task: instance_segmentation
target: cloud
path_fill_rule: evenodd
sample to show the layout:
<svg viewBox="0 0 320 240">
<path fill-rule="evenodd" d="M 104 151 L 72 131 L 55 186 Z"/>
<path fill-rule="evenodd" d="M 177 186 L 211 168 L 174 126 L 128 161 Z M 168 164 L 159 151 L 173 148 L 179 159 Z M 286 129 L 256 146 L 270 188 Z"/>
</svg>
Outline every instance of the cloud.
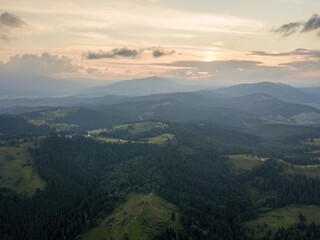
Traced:
<svg viewBox="0 0 320 240">
<path fill-rule="evenodd" d="M 176 52 L 173 50 L 166 50 L 162 48 L 158 47 L 160 48 L 154 48 L 152 53 L 153 57 L 157 58 L 162 56 L 174 54 Z"/>
<path fill-rule="evenodd" d="M 84 54 L 82 55 L 87 59 L 95 59 L 110 58 L 114 58 L 118 56 L 123 57 L 136 57 L 138 54 L 140 50 L 124 48 L 115 48 L 108 52 L 106 52 L 101 50 L 97 52 L 91 52 L 91 51 Z"/>
<path fill-rule="evenodd" d="M 236 60 L 228 60 L 226 61 L 214 61 L 210 62 L 198 61 L 177 61 L 170 64 L 160 64 L 164 66 L 176 67 L 176 69 L 167 71 L 169 73 L 173 73 L 177 77 L 193 78 L 198 76 L 202 73 L 207 73 L 202 75 L 207 75 L 214 79 L 219 80 L 226 81 L 235 81 L 239 80 L 246 81 L 250 80 L 255 81 L 264 81 L 273 80 L 276 78 L 280 78 L 287 74 L 289 68 L 285 66 L 280 66 L 276 67 L 272 66 L 265 66 L 261 64 L 263 63 L 258 61 Z"/>
<path fill-rule="evenodd" d="M 151 53 L 149 52 L 151 51 L 152 56 L 156 58 L 168 55 L 172 55 L 176 52 L 173 50 L 167 50 L 161 47 L 155 47 L 136 49 L 129 49 L 125 47 L 123 48 L 115 48 L 110 51 L 104 51 L 100 50 L 96 52 L 94 51 L 90 51 L 86 53 L 83 54 L 83 57 L 87 59 L 99 59 L 108 58 L 125 57 L 129 57 L 134 58 L 140 55 L 145 52 Z"/>
<path fill-rule="evenodd" d="M 290 22 L 292 23 L 285 24 L 276 29 L 272 30 L 274 32 L 277 34 L 279 34 L 283 36 L 281 37 L 286 37 L 291 35 L 296 32 L 297 32 L 297 29 L 304 23 L 300 22 Z"/>
<path fill-rule="evenodd" d="M 196 79 L 198 80 L 202 79 L 208 82 L 218 84 L 232 84 L 244 82 L 251 82 L 268 81 L 277 82 L 282 81 L 296 83 L 303 79 L 309 82 L 311 76 L 316 76 L 320 76 L 319 65 L 320 67 L 320 59 L 316 60 L 312 60 L 289 62 L 281 64 L 278 66 L 269 66 L 263 65 L 263 63 L 258 61 L 238 60 L 214 61 L 210 62 L 198 61 L 178 61 L 166 64 L 157 64 L 159 65 L 168 67 L 168 70 L 161 76 L 166 77 L 186 79 Z M 316 78 L 312 78 L 314 81 Z"/>
<path fill-rule="evenodd" d="M 301 21 L 293 22 L 286 24 L 283 25 L 276 29 L 271 30 L 274 32 L 274 33 L 282 35 L 282 37 L 286 37 L 291 35 L 299 30 L 300 34 L 301 33 L 309 32 L 315 30 L 320 29 L 320 16 L 317 14 L 313 14 L 313 15 L 310 19 L 305 22 Z"/>
<path fill-rule="evenodd" d="M 304 25 L 303 30 L 302 28 L 301 32 L 307 32 L 318 29 L 320 28 L 320 16 L 318 14 L 314 14 Z"/>
<path fill-rule="evenodd" d="M 21 18 L 13 14 L 7 12 L 0 14 L 0 40 L 7 41 L 11 39 L 12 31 L 12 29 L 23 28 L 28 25 L 21 19 Z"/>
<path fill-rule="evenodd" d="M 320 60 L 316 60 L 312 61 L 311 60 L 309 61 L 300 61 L 285 63 L 284 63 L 280 65 L 287 66 L 291 67 L 298 71 L 309 71 L 307 72 L 314 71 L 319 71 L 320 61 Z"/>
<path fill-rule="evenodd" d="M 17 28 L 22 27 L 27 24 L 19 17 L 13 14 L 7 12 L 0 14 L 0 24 L 4 26 L 12 28 Z"/>
<path fill-rule="evenodd" d="M 50 76 L 59 73 L 72 72 L 76 72 L 81 68 L 73 64 L 71 59 L 65 56 L 52 55 L 46 52 L 45 52 L 40 56 L 34 54 L 30 54 L 18 55 L 12 56 L 6 64 L 0 64 L 0 69 L 2 74 L 10 74 L 41 75 Z"/>
<path fill-rule="evenodd" d="M 304 56 L 311 57 L 320 58 L 320 50 L 313 50 L 301 48 L 299 48 L 292 51 L 288 52 L 270 53 L 262 51 L 252 51 L 249 55 L 267 56 L 276 56 L 274 57 L 283 56 Z"/>
</svg>

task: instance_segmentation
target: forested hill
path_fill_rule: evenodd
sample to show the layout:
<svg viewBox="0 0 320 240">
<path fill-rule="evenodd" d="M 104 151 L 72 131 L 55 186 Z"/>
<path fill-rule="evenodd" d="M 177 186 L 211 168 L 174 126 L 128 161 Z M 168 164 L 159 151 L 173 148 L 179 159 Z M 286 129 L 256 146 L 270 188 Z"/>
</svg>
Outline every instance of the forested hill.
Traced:
<svg viewBox="0 0 320 240">
<path fill-rule="evenodd" d="M 219 144 L 219 139 L 223 139 L 224 130 L 229 137 L 234 136 L 233 144 L 239 148 L 244 145 L 243 140 L 236 140 L 242 134 L 230 130 L 222 129 L 215 133 L 214 129 L 203 136 L 201 127 L 189 125 L 172 125 L 170 131 L 175 135 L 176 141 L 165 145 L 143 144 L 130 143 L 126 144 L 112 144 L 100 143 L 94 140 L 82 137 L 69 138 L 54 136 L 47 138 L 38 149 L 33 150 L 36 170 L 47 185 L 44 191 L 37 191 L 32 198 L 20 195 L 8 189 L 1 189 L 1 195 L 0 208 L 1 212 L 0 229 L 2 239 L 72 239 L 82 232 L 84 228 L 94 225 L 96 217 L 101 213 L 110 214 L 117 202 L 123 201 L 129 192 L 138 192 L 149 193 L 153 191 L 165 199 L 177 205 L 182 213 L 182 222 L 186 232 L 180 232 L 185 236 L 201 236 L 206 239 L 215 239 L 215 235 L 224 238 L 234 238 L 241 233 L 240 222 L 251 217 L 251 204 L 245 189 L 236 180 L 226 163 L 226 159 L 220 153 L 232 150 L 225 146 L 226 142 Z M 246 145 L 255 145 L 254 141 L 248 139 Z M 243 135 L 245 140 L 250 135 Z"/>
<path fill-rule="evenodd" d="M 124 204 L 132 193 L 154 194 L 177 207 L 181 213 L 182 228 L 165 228 L 165 223 L 158 225 L 149 239 L 246 239 L 276 236 L 280 239 L 292 234 L 290 229 L 274 229 L 257 233 L 255 222 L 249 222 L 261 217 L 261 209 L 275 209 L 292 204 L 320 204 L 318 172 L 313 167 L 309 170 L 278 159 L 282 156 L 287 160 L 301 165 L 308 164 L 309 159 L 297 159 L 288 154 L 317 150 L 317 146 L 311 141 L 302 146 L 301 141 L 315 136 L 313 131 L 282 130 L 295 137 L 288 142 L 276 137 L 270 142 L 263 134 L 259 137 L 241 130 L 207 122 L 194 121 L 189 123 L 151 122 L 144 122 L 121 125 L 91 136 L 79 134 L 54 134 L 35 140 L 30 135 L 22 141 L 2 143 L 3 159 L 1 163 L 18 161 L 18 155 L 8 155 L 5 151 L 28 147 L 34 159 L 29 165 L 45 183 L 45 188 L 36 190 L 32 196 L 16 192 L 8 185 L 0 189 L 0 239 L 81 239 L 85 233 L 107 221 L 119 204 Z M 135 221 L 135 227 L 123 228 L 121 238 L 139 235 L 139 231 L 145 226 L 143 222 Z M 309 228 L 309 222 L 304 222 L 302 231 L 316 233 L 320 227 Z M 28 141 L 37 141 L 36 148 L 28 145 Z M 14 184 L 24 184 L 24 177 Z M 283 146 L 286 151 L 278 151 L 278 146 Z M 163 217 L 161 221 L 173 221 Z M 3 184 L 10 179 L 2 178 Z M 268 134 L 273 134 L 269 127 Z M 155 205 L 149 209 L 157 209 Z M 248 155 L 242 157 L 243 152 Z"/>
</svg>

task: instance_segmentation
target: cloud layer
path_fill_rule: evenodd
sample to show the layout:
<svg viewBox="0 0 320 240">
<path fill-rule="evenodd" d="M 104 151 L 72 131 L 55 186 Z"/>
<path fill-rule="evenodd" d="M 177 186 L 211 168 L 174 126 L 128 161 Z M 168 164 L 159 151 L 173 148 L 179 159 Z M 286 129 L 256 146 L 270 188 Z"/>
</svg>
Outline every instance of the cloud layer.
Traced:
<svg viewBox="0 0 320 240">
<path fill-rule="evenodd" d="M 239 60 L 214 61 L 210 62 L 196 61 L 179 61 L 168 64 L 161 64 L 163 65 L 177 68 L 167 72 L 167 74 L 179 78 L 185 78 L 194 79 L 205 78 L 222 83 L 233 83 L 245 81 L 246 82 L 269 81 L 281 81 L 281 79 L 287 79 L 291 80 L 300 78 L 297 76 L 301 73 L 306 73 L 306 77 L 310 72 L 319 72 L 320 58 L 312 60 L 288 62 L 281 64 L 278 66 L 266 66 L 261 62 L 257 61 Z"/>
<path fill-rule="evenodd" d="M 271 53 L 262 51 L 253 51 L 249 54 L 251 55 L 268 56 L 272 56 L 276 57 L 283 56 L 302 56 L 311 57 L 320 58 L 320 50 L 313 50 L 301 48 L 299 48 L 292 51 L 288 52 Z"/>
<path fill-rule="evenodd" d="M 34 54 L 30 54 L 18 55 L 12 56 L 6 64 L 0 64 L 0 74 L 10 74 L 33 75 L 39 75 L 50 76 L 58 73 L 71 72 L 77 72 L 80 68 L 72 63 L 71 59 L 65 56 L 52 55 L 46 52 L 39 56 Z"/>
</svg>

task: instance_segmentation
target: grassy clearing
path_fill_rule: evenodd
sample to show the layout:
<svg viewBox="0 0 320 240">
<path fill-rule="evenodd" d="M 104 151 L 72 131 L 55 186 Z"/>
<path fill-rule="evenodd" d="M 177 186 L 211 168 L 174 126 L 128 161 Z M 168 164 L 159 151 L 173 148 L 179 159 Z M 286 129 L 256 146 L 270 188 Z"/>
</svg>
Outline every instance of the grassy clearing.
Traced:
<svg viewBox="0 0 320 240">
<path fill-rule="evenodd" d="M 320 138 L 314 138 L 312 139 L 307 139 L 306 141 L 300 142 L 304 145 L 319 146 L 320 146 Z"/>
<path fill-rule="evenodd" d="M 257 219 L 244 223 L 244 226 L 249 228 L 250 230 L 246 231 L 247 236 L 252 236 L 252 230 L 254 230 L 254 239 L 262 238 L 266 233 L 269 228 L 274 234 L 281 226 L 286 228 L 293 224 L 300 222 L 299 217 L 300 212 L 306 217 L 306 221 L 309 225 L 313 222 L 320 224 L 320 207 L 311 205 L 305 206 L 289 205 L 291 206 L 271 210 L 266 212 L 261 213 Z"/>
<path fill-rule="evenodd" d="M 132 135 L 143 133 L 151 130 L 157 128 L 164 128 L 168 127 L 168 125 L 161 122 L 147 121 L 143 121 L 145 122 L 139 122 L 135 123 L 125 124 L 118 125 L 109 129 L 103 128 L 105 129 L 97 129 L 89 131 L 88 132 L 89 134 L 96 135 L 100 134 L 100 133 L 117 131 L 118 130 L 125 131 L 129 131 Z"/>
<path fill-rule="evenodd" d="M 260 165 L 264 163 L 263 162 L 261 159 L 262 158 L 250 156 L 246 154 L 242 154 L 240 155 L 232 155 L 228 156 L 230 160 L 230 161 L 236 168 L 244 170 L 251 170 L 255 167 Z"/>
<path fill-rule="evenodd" d="M 309 177 L 315 177 L 320 176 L 320 165 L 309 165 L 303 166 L 293 165 L 286 163 L 285 162 L 284 169 L 285 174 L 292 174 L 305 175 Z"/>
<path fill-rule="evenodd" d="M 64 131 L 69 131 L 73 128 L 78 127 L 78 125 L 74 124 L 58 123 L 54 123 L 48 122 L 44 120 L 28 120 L 28 122 L 34 125 L 39 126 L 43 125 L 47 125 L 51 128 L 57 129 L 55 130 L 59 132 Z"/>
<path fill-rule="evenodd" d="M 154 144 L 163 144 L 167 142 L 168 141 L 172 141 L 174 138 L 174 134 L 171 134 L 167 133 L 169 134 L 164 134 L 154 137 L 145 139 L 146 144 L 147 143 Z"/>
<path fill-rule="evenodd" d="M 104 132 L 108 132 L 109 130 L 105 128 L 103 129 L 99 128 L 101 129 L 97 129 L 93 130 L 87 132 L 92 135 L 97 135 Z"/>
<path fill-rule="evenodd" d="M 64 117 L 73 112 L 75 112 L 79 110 L 79 108 L 71 108 L 67 109 L 61 109 L 52 111 L 48 111 L 42 112 L 40 113 L 41 117 L 41 120 L 51 121 L 54 120 L 58 118 Z"/>
<path fill-rule="evenodd" d="M 110 129 L 109 131 L 122 130 L 128 130 L 132 135 L 143 133 L 151 130 L 157 128 L 165 128 L 169 126 L 161 122 L 145 121 L 143 122 L 134 123 L 128 124 L 124 124 L 116 126 Z"/>
<path fill-rule="evenodd" d="M 167 227 L 171 227 L 178 230 L 182 228 L 180 220 L 181 215 L 178 208 L 174 205 L 167 202 L 154 194 L 130 194 L 127 201 L 119 206 L 112 215 L 105 217 L 97 226 L 86 231 L 81 237 L 83 240 L 110 239 L 110 238 L 124 240 L 126 235 L 131 239 L 150 239 L 155 235 L 163 230 Z M 171 220 L 171 215 L 174 210 L 176 218 L 175 220 Z"/>
<path fill-rule="evenodd" d="M 95 140 L 104 142 L 109 143 L 117 143 L 122 144 L 130 142 L 133 143 L 138 143 L 135 141 L 131 141 L 120 139 L 113 138 L 103 137 L 97 136 L 99 137 L 93 137 Z"/>
<path fill-rule="evenodd" d="M 0 147 L 0 187 L 5 187 L 14 190 L 19 193 L 24 193 L 28 195 L 28 196 L 32 196 L 38 187 L 41 190 L 45 188 L 46 183 L 42 180 L 38 174 L 34 172 L 33 167 L 34 161 L 32 156 L 27 149 L 28 147 L 32 147 L 32 143 L 28 143 L 22 144 L 18 147 Z"/>
<path fill-rule="evenodd" d="M 320 165 L 311 165 L 301 166 L 288 163 L 280 159 L 276 160 L 280 162 L 283 164 L 285 174 L 292 175 L 298 174 L 299 175 L 305 175 L 309 177 L 320 177 Z M 255 167 L 263 164 L 264 158 L 255 158 L 246 154 L 241 154 L 243 155 L 232 155 L 228 156 L 230 160 L 230 161 L 236 168 L 244 170 L 251 170 Z"/>
<path fill-rule="evenodd" d="M 320 121 L 320 114 L 315 112 L 311 112 L 307 113 L 303 113 L 293 116 L 292 117 L 292 118 L 298 126 L 299 125 L 307 125 L 318 124 Z"/>
<path fill-rule="evenodd" d="M 51 123 L 53 124 L 49 124 L 50 127 L 55 128 L 58 132 L 69 131 L 73 128 L 75 128 L 79 126 L 75 124 L 58 123 Z"/>
<path fill-rule="evenodd" d="M 132 143 L 151 144 L 158 144 L 160 145 L 165 143 L 170 140 L 171 142 L 174 138 L 174 134 L 164 134 L 154 137 L 145 139 L 140 141 L 136 141 L 121 139 L 112 138 L 99 136 L 93 136 L 93 139 L 104 142 L 109 143 L 117 143 L 121 144 L 128 143 Z"/>
<path fill-rule="evenodd" d="M 33 120 L 28 120 L 29 123 L 34 125 L 37 126 L 48 125 L 48 123 L 44 120 L 37 120 L 31 119 Z"/>
</svg>

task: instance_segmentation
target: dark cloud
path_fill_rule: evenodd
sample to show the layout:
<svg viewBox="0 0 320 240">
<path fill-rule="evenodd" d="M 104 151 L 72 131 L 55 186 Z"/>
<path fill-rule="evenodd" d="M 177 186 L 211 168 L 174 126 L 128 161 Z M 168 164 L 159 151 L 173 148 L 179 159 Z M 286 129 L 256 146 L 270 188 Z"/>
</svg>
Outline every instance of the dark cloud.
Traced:
<svg viewBox="0 0 320 240">
<path fill-rule="evenodd" d="M 11 39 L 12 31 L 15 28 L 23 28 L 28 25 L 19 17 L 13 14 L 7 12 L 0 14 L 0 40 L 4 41 L 8 41 Z"/>
<path fill-rule="evenodd" d="M 289 52 L 271 53 L 266 52 L 262 51 L 252 51 L 249 55 L 269 56 L 304 56 L 320 58 L 320 50 L 313 50 L 301 48 L 299 48 Z"/>
<path fill-rule="evenodd" d="M 173 50 L 167 50 L 160 48 L 154 48 L 153 47 L 152 52 L 153 57 L 157 58 L 162 56 L 174 54 L 176 52 Z"/>
<path fill-rule="evenodd" d="M 16 28 L 22 27 L 27 24 L 19 17 L 13 14 L 7 12 L 0 14 L 0 24 L 7 27 Z"/>
<path fill-rule="evenodd" d="M 110 51 L 104 51 L 100 50 L 96 52 L 94 51 L 90 51 L 88 52 L 83 54 L 83 57 L 87 59 L 93 59 L 114 58 L 119 56 L 122 57 L 132 57 L 132 58 L 136 57 L 140 55 L 145 51 L 149 53 L 151 52 L 152 56 L 156 58 L 168 55 L 174 54 L 176 52 L 173 50 L 167 50 L 161 47 L 152 47 L 148 48 L 135 49 L 121 48 L 115 48 Z"/>
<path fill-rule="evenodd" d="M 286 37 L 291 35 L 296 32 L 297 32 L 297 29 L 300 28 L 301 24 L 302 25 L 304 24 L 301 22 L 290 22 L 292 23 L 285 24 L 276 29 L 272 30 L 274 32 L 277 34 L 279 34 L 283 36 L 281 37 Z"/>
<path fill-rule="evenodd" d="M 320 29 L 320 17 L 318 14 L 314 14 L 310 19 L 305 22 L 301 21 L 288 23 L 289 24 L 285 24 L 276 29 L 271 30 L 277 34 L 279 34 L 283 36 L 281 37 L 286 37 L 291 35 L 299 30 L 300 33 L 309 32 L 315 30 Z"/>
<path fill-rule="evenodd" d="M 301 32 L 306 32 L 318 29 L 320 28 L 320 16 L 318 14 L 314 14 L 304 25 L 303 30 L 302 28 Z"/>
<path fill-rule="evenodd" d="M 110 58 L 114 58 L 118 56 L 123 57 L 136 57 L 140 51 L 140 50 L 124 48 L 117 49 L 119 48 L 115 48 L 108 52 L 106 52 L 101 50 L 97 52 L 89 52 L 82 55 L 87 59 L 95 59 Z"/>
</svg>

